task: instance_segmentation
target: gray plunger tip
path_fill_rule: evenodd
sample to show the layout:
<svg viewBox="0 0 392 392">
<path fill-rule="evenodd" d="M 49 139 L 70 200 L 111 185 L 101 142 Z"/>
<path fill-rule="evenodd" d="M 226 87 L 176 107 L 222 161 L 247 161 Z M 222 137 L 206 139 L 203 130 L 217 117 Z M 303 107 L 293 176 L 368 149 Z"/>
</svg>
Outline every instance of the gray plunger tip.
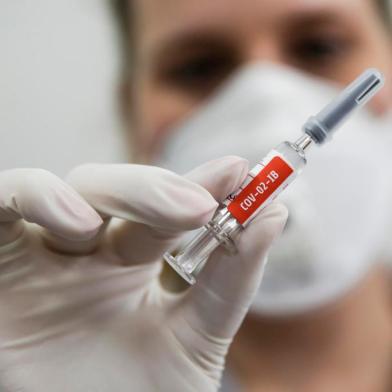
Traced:
<svg viewBox="0 0 392 392">
<path fill-rule="evenodd" d="M 343 123 L 354 110 L 364 105 L 380 90 L 384 83 L 384 76 L 376 69 L 369 69 L 364 72 L 348 86 L 331 102 L 322 110 L 316 115 L 309 118 L 303 127 L 304 132 L 310 136 L 317 143 L 321 144 L 330 138 L 331 134 Z"/>
</svg>

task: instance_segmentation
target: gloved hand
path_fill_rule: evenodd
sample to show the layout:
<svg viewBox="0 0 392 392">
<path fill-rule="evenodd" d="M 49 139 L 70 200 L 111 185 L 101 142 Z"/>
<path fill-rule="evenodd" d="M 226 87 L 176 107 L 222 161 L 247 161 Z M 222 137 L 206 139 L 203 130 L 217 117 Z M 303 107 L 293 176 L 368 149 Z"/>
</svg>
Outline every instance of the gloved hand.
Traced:
<svg viewBox="0 0 392 392">
<path fill-rule="evenodd" d="M 240 185 L 248 170 L 246 161 L 235 157 L 227 157 L 202 165 L 183 177 L 159 168 L 139 165 L 84 165 L 73 170 L 67 179 L 67 184 L 48 172 L 34 169 L 16 169 L 0 173 L 0 379 L 8 391 L 49 392 L 212 391 L 217 389 L 229 345 L 247 311 L 262 274 L 264 257 L 271 243 L 283 227 L 286 217 L 286 209 L 276 203 L 267 208 L 237 240 L 239 254 L 230 257 L 218 248 L 200 275 L 197 284 L 181 294 L 170 293 L 162 288 L 159 278 L 162 266 L 161 254 L 173 245 L 183 231 L 198 228 L 210 219 L 220 200 Z"/>
</svg>

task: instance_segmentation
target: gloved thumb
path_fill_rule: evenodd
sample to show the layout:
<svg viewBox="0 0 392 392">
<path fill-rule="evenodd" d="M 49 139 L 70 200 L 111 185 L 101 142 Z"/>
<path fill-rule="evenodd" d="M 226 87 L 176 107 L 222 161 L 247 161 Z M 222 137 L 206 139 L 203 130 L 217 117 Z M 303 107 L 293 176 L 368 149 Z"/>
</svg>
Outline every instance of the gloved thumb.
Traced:
<svg viewBox="0 0 392 392">
<path fill-rule="evenodd" d="M 202 335 L 214 338 L 231 340 L 238 329 L 249 308 L 261 281 L 266 257 L 269 249 L 282 230 L 287 219 L 287 210 L 285 206 L 277 203 L 273 203 L 259 214 L 255 219 L 239 236 L 236 241 L 238 251 L 237 255 L 228 255 L 221 247 L 215 251 L 198 277 L 197 283 L 186 294 L 184 307 L 182 311 L 182 318 L 195 330 L 200 331 Z"/>
</svg>

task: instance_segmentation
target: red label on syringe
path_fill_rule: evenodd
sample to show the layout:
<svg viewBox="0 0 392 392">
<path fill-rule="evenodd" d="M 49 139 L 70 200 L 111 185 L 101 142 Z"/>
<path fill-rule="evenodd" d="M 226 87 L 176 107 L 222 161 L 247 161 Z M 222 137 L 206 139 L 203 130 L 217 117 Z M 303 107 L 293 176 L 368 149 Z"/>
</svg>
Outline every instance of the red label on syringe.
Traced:
<svg viewBox="0 0 392 392">
<path fill-rule="evenodd" d="M 243 225 L 252 217 L 252 215 L 268 201 L 272 201 L 275 193 L 286 186 L 290 182 L 289 179 L 294 172 L 293 168 L 280 156 L 274 156 L 256 175 L 252 175 L 253 169 L 249 174 L 250 178 L 250 182 L 243 187 L 239 192 L 235 194 L 234 199 L 227 206 L 228 211 Z"/>
</svg>

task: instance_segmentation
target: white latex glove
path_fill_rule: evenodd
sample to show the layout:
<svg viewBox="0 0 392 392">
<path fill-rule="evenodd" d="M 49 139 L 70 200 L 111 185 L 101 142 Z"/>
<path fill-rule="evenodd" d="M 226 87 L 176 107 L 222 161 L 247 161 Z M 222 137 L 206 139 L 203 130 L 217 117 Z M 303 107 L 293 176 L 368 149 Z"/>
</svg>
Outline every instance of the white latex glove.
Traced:
<svg viewBox="0 0 392 392">
<path fill-rule="evenodd" d="M 183 177 L 159 168 L 139 165 L 84 165 L 72 171 L 67 180 L 71 187 L 46 171 L 33 169 L 17 169 L 0 173 L 0 337 L 1 348 L 0 379 L 8 391 L 46 392 L 213 391 L 218 388 L 226 352 L 248 308 L 261 279 L 263 263 L 268 247 L 283 227 L 286 217 L 286 209 L 276 203 L 265 210 L 238 239 L 239 254 L 231 258 L 218 249 L 199 277 L 197 284 L 182 294 L 169 293 L 161 288 L 159 276 L 162 267 L 161 254 L 171 247 L 181 232 L 199 227 L 210 219 L 220 200 L 237 188 L 248 170 L 246 161 L 235 157 L 227 157 L 202 165 Z M 104 223 L 95 211 L 99 211 L 104 218 Z"/>
</svg>

